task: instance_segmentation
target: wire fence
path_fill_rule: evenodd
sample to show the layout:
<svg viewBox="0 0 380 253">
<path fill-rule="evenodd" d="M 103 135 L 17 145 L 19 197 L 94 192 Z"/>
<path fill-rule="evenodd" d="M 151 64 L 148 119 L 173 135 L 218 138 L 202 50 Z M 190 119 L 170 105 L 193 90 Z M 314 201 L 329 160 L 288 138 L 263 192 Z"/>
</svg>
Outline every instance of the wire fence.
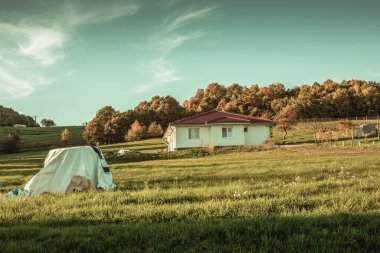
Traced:
<svg viewBox="0 0 380 253">
<path fill-rule="evenodd" d="M 367 144 L 368 141 L 380 143 L 380 118 L 377 114 L 376 116 L 352 117 L 344 117 L 338 118 L 328 117 L 302 118 L 298 118 L 294 121 L 295 125 L 293 128 L 302 132 L 312 135 L 315 143 L 319 143 L 326 142 L 330 143 L 335 142 L 335 146 L 338 141 L 350 140 L 352 146 L 356 145 L 360 146 L 363 142 Z M 343 129 L 338 125 L 342 124 L 351 126 L 349 128 Z M 347 122 L 340 122 L 345 121 Z"/>
<path fill-rule="evenodd" d="M 365 122 L 365 123 L 370 122 L 376 121 L 380 119 L 378 114 L 375 116 L 363 116 L 357 117 L 359 116 L 353 117 L 318 117 L 308 118 L 304 118 L 300 117 L 295 119 L 296 123 L 315 123 L 334 122 L 338 122 L 344 120 L 348 121 Z"/>
</svg>

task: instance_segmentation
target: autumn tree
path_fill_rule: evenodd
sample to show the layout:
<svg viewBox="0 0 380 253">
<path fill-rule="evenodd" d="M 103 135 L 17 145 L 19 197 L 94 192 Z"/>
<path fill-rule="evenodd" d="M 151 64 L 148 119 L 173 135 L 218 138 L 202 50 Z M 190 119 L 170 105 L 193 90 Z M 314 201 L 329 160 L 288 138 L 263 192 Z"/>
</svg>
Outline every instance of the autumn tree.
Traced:
<svg viewBox="0 0 380 253">
<path fill-rule="evenodd" d="M 98 111 L 94 119 L 91 120 L 86 126 L 84 131 L 82 135 L 83 139 L 88 143 L 93 144 L 93 145 L 98 143 L 100 144 L 107 143 L 111 143 L 110 139 L 109 132 L 106 132 L 105 128 L 107 124 L 111 121 L 113 116 L 116 112 L 116 111 L 113 107 L 109 106 L 105 106 Z"/>
<path fill-rule="evenodd" d="M 226 88 L 224 86 L 220 85 L 217 83 L 211 83 L 206 87 L 203 98 L 200 102 L 199 106 L 198 107 L 198 111 L 201 112 L 209 111 L 215 109 L 218 105 L 221 99 L 225 97 L 226 92 Z"/>
<path fill-rule="evenodd" d="M 60 137 L 61 135 L 61 142 L 65 144 L 66 145 L 67 145 L 72 136 L 70 130 L 67 128 L 66 128 L 61 132 Z"/>
<path fill-rule="evenodd" d="M 158 137 L 162 136 L 163 132 L 163 130 L 162 126 L 156 123 L 157 122 L 153 122 L 149 125 L 147 133 L 149 137 Z"/>
<path fill-rule="evenodd" d="M 104 131 L 104 126 L 102 126 L 97 118 L 94 118 L 87 124 L 83 133 L 82 136 L 86 143 L 90 144 L 91 145 L 95 145 L 98 143 L 102 143 L 104 139 L 103 133 Z"/>
<path fill-rule="evenodd" d="M 138 120 L 137 120 L 131 125 L 131 129 L 130 129 L 125 137 L 125 140 L 130 141 L 136 141 L 140 140 L 145 137 L 146 129 L 146 128 L 144 125 L 140 124 Z"/>
<path fill-rule="evenodd" d="M 291 111 L 296 112 L 296 116 L 302 118 L 340 117 L 340 118 L 380 114 L 380 84 L 376 82 L 368 82 L 360 80 L 344 80 L 339 83 L 329 79 L 321 84 L 316 82 L 309 85 L 305 84 L 286 89 L 282 83 L 276 83 L 265 86 L 254 84 L 250 86 L 244 86 L 234 83 L 226 87 L 217 83 L 211 83 L 204 89 L 198 89 L 194 96 L 184 101 L 181 107 L 176 99 L 170 96 L 154 96 L 149 100 L 140 102 L 136 107 L 126 112 L 119 112 L 108 106 L 102 108 L 87 126 L 83 135 L 86 141 L 105 143 L 113 143 L 123 141 L 133 122 L 137 121 L 148 127 L 154 121 L 164 129 L 172 122 L 184 117 L 216 109 L 228 111 L 257 117 L 274 118 L 280 123 L 277 128 L 283 128 L 286 139 L 286 130 L 292 125 Z M 6 122 L 7 124 L 15 122 L 13 118 Z"/>
<path fill-rule="evenodd" d="M 283 137 L 285 140 L 288 132 L 296 122 L 297 117 L 298 113 L 296 107 L 292 105 L 288 105 L 278 112 L 278 113 L 274 118 L 276 122 L 276 128 L 284 132 Z"/>
</svg>

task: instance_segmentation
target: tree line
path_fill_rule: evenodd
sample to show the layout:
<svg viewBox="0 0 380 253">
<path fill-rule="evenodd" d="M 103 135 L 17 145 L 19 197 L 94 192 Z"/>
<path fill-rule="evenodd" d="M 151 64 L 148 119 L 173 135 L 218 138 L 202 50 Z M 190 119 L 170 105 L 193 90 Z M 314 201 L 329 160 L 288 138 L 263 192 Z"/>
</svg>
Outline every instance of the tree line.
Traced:
<svg viewBox="0 0 380 253">
<path fill-rule="evenodd" d="M 13 126 L 17 124 L 25 125 L 29 127 L 34 127 L 39 126 L 35 119 L 30 116 L 24 115 L 16 111 L 11 108 L 3 107 L 5 106 L 0 105 L 0 126 L 2 127 Z"/>
<path fill-rule="evenodd" d="M 170 96 L 161 97 L 156 95 L 149 101 L 140 102 L 135 108 L 124 112 L 117 111 L 110 106 L 106 106 L 99 110 L 94 118 L 87 124 L 83 137 L 87 142 L 112 143 L 128 140 L 128 131 L 133 130 L 131 126 L 135 123 L 135 130 L 137 125 L 140 133 L 140 137 L 148 136 L 146 129 L 153 123 L 165 129 L 169 123 L 184 117 L 216 109 L 247 115 L 275 120 L 279 122 L 284 122 L 299 117 L 306 118 L 323 117 L 340 118 L 371 115 L 378 115 L 380 111 L 380 84 L 376 82 L 370 82 L 359 80 L 353 80 L 338 82 L 329 79 L 320 84 L 316 82 L 310 85 L 304 85 L 287 88 L 281 83 L 277 83 L 266 86 L 255 84 L 246 87 L 236 83 L 226 87 L 217 83 L 211 83 L 204 89 L 198 89 L 194 96 L 184 101 L 182 105 L 174 98 Z"/>
</svg>

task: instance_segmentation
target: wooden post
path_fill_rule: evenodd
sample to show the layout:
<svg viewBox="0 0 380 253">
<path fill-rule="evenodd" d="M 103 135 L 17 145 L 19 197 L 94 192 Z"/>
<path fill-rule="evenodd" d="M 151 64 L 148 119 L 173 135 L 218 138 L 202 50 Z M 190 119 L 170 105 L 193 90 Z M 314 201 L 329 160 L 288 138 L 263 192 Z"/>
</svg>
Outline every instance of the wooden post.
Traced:
<svg viewBox="0 0 380 253">
<path fill-rule="evenodd" d="M 377 114 L 377 130 L 378 138 L 378 142 L 380 142 L 380 126 L 379 117 Z"/>
<path fill-rule="evenodd" d="M 354 127 L 352 127 L 351 132 L 351 146 L 354 146 Z"/>
</svg>

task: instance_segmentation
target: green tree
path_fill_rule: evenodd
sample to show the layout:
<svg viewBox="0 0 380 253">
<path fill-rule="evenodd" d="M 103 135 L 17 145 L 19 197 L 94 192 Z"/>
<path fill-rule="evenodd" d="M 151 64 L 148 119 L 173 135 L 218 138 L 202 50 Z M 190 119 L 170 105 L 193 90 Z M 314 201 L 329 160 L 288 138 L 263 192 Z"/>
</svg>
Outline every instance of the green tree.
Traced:
<svg viewBox="0 0 380 253">
<path fill-rule="evenodd" d="M 41 125 L 47 127 L 51 127 L 56 125 L 54 121 L 51 119 L 47 119 L 45 118 L 41 120 Z"/>
</svg>

